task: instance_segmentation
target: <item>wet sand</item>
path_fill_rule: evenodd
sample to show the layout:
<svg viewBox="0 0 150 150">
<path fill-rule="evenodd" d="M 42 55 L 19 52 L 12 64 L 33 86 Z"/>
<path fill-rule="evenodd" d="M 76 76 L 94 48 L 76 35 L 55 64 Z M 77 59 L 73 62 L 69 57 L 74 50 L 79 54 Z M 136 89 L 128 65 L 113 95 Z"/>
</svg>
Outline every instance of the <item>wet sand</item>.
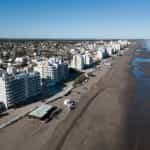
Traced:
<svg viewBox="0 0 150 150">
<path fill-rule="evenodd" d="M 150 51 L 148 51 L 144 50 L 139 53 L 136 52 L 133 61 L 133 77 L 135 78 L 136 84 L 135 92 L 136 96 L 135 97 L 135 101 L 133 101 L 128 109 L 129 110 L 127 118 L 128 119 L 127 130 L 128 131 L 130 131 L 127 136 L 128 141 L 130 148 L 130 149 L 137 150 L 149 150 L 150 148 L 150 141 L 149 143 L 150 135 L 150 71 L 149 73 L 150 67 Z"/>
</svg>

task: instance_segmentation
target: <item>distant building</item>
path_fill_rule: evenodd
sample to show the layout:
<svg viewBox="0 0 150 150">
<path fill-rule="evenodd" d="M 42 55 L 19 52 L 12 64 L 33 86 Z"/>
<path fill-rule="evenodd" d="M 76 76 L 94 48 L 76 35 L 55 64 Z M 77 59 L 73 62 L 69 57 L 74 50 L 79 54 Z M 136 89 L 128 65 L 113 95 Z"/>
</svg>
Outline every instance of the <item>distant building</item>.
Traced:
<svg viewBox="0 0 150 150">
<path fill-rule="evenodd" d="M 20 64 L 22 64 L 24 62 L 24 58 L 22 57 L 18 57 L 15 59 L 15 63 Z"/>
<path fill-rule="evenodd" d="M 76 69 L 76 70 L 80 70 L 80 71 L 86 67 L 90 66 L 92 63 L 92 59 L 91 54 L 87 51 L 85 51 L 84 54 L 78 54 L 74 55 L 72 60 L 71 63 L 70 67 Z"/>
<path fill-rule="evenodd" d="M 92 59 L 88 51 L 87 50 L 83 56 L 84 64 L 86 66 L 90 66 L 92 63 Z"/>
<path fill-rule="evenodd" d="M 106 47 L 106 52 L 108 57 L 111 57 L 113 53 L 113 48 L 109 46 Z"/>
<path fill-rule="evenodd" d="M 103 57 L 103 52 L 100 50 L 99 49 L 96 53 L 96 60 L 101 61 Z"/>
<path fill-rule="evenodd" d="M 16 71 L 15 67 L 13 67 L 11 63 L 8 63 L 7 70 L 7 72 L 10 76 L 10 74 L 14 74 Z"/>
<path fill-rule="evenodd" d="M 71 63 L 71 68 L 77 69 L 78 70 L 82 70 L 84 67 L 84 60 L 83 55 L 79 54 L 75 54 L 77 55 L 74 55 L 72 60 Z"/>
<path fill-rule="evenodd" d="M 120 45 L 121 49 L 122 49 L 128 46 L 129 42 L 126 40 L 119 40 L 118 42 Z"/>
<path fill-rule="evenodd" d="M 110 45 L 113 49 L 113 53 L 116 53 L 121 50 L 121 45 L 117 42 L 112 42 L 111 40 Z"/>
</svg>

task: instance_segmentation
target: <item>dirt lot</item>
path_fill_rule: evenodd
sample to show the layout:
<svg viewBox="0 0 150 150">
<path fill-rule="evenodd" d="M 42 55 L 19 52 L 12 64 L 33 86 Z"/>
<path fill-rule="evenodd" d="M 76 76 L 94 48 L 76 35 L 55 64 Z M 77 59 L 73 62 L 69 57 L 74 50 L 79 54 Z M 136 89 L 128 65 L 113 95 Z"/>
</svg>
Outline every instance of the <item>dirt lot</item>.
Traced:
<svg viewBox="0 0 150 150">
<path fill-rule="evenodd" d="M 132 99 L 133 93 L 132 89 L 133 84 L 132 79 L 129 73 L 130 71 L 130 67 L 129 62 L 132 56 L 133 51 L 128 51 L 127 54 L 122 57 L 115 58 L 113 61 L 113 65 L 112 69 L 105 69 L 102 71 L 96 71 L 96 77 L 91 79 L 89 82 L 78 88 L 74 89 L 70 96 L 67 96 L 52 104 L 64 107 L 63 102 L 64 98 L 73 97 L 81 100 L 78 107 L 74 112 L 68 113 L 68 109 L 64 108 L 62 113 L 56 118 L 47 124 L 42 123 L 38 120 L 30 120 L 26 117 L 15 124 L 4 129 L 0 131 L 0 147 L 4 150 L 24 150 L 28 149 L 33 150 L 75 150 L 79 149 L 86 150 L 100 150 L 98 149 L 107 150 L 112 149 L 116 150 L 120 150 L 122 146 L 124 149 L 126 145 L 128 145 L 125 138 L 126 134 L 124 133 L 125 129 L 126 119 L 126 111 L 129 99 Z"/>
</svg>

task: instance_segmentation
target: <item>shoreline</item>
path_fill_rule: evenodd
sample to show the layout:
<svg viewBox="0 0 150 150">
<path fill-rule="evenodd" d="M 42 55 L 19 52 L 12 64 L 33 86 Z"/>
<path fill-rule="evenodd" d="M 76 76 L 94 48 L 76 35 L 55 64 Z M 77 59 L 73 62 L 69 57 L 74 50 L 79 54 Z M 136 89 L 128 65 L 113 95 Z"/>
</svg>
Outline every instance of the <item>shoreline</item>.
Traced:
<svg viewBox="0 0 150 150">
<path fill-rule="evenodd" d="M 71 116 L 65 119 L 63 123 L 60 124 L 56 129 L 56 130 L 50 139 L 48 143 L 44 148 L 44 149 L 48 149 L 50 143 L 51 146 L 53 150 L 58 150 L 62 149 L 66 150 L 77 149 L 84 149 L 82 145 L 78 144 L 76 144 L 76 147 L 74 144 L 70 144 L 71 142 L 74 143 L 82 142 L 78 139 L 77 140 L 77 135 L 74 133 L 77 132 L 78 132 L 78 124 L 80 124 L 80 126 L 85 126 L 87 125 L 82 125 L 84 118 L 85 117 L 82 117 L 87 115 L 85 114 L 88 110 L 88 106 L 89 108 L 91 104 L 98 100 L 97 99 L 98 96 L 103 94 L 108 87 L 109 86 L 110 86 L 108 81 L 107 80 L 107 76 L 113 76 L 112 70 L 118 71 L 122 69 L 119 69 L 117 70 L 116 65 L 117 67 L 120 60 L 117 60 L 120 58 L 121 59 L 122 57 L 119 57 L 118 59 L 114 60 L 113 63 L 114 64 L 112 68 L 108 72 L 105 76 L 100 79 L 95 86 L 91 88 L 92 90 L 88 91 L 91 93 L 84 96 L 82 96 L 82 103 L 76 111 L 69 115 Z M 125 84 L 125 88 L 124 86 L 123 88 L 124 93 L 126 90 L 127 93 L 125 94 L 121 92 L 121 97 L 120 94 L 120 93 L 118 93 L 120 97 L 122 98 L 120 99 L 126 99 L 133 96 L 132 93 L 130 96 L 128 89 L 132 89 L 135 87 L 132 87 L 133 83 L 133 79 L 131 76 L 131 66 L 130 62 L 132 59 L 134 54 L 134 50 L 128 51 L 131 51 L 126 53 L 129 53 L 125 61 L 125 62 L 129 64 L 122 65 L 124 66 L 122 74 L 127 70 L 125 77 L 132 85 Z M 125 114 L 127 112 L 119 112 L 123 114 L 120 115 L 124 115 L 124 119 L 126 118 L 125 115 Z M 124 106 L 120 106 L 120 105 L 117 107 L 124 107 L 126 111 L 126 105 Z M 99 112 L 96 112 L 97 115 L 99 115 Z M 89 116 L 87 119 L 90 119 L 90 113 Z M 86 129 L 83 127 L 82 131 L 83 130 Z M 119 109 L 121 108 L 117 108 L 115 109 Z M 75 142 L 76 140 L 79 142 Z M 103 98 L 105 97 L 103 96 L 102 96 Z M 114 150 L 116 148 L 115 146 Z M 128 94 L 128 96 L 126 95 L 127 94 Z M 72 136 L 75 135 L 76 135 L 76 136 Z M 100 83 L 100 87 L 99 85 Z M 62 130 L 63 128 L 63 132 Z"/>
<path fill-rule="evenodd" d="M 65 146 L 68 140 L 71 141 L 70 137 L 76 128 L 81 122 L 86 127 L 89 123 L 85 122 L 90 120 L 93 122 L 92 118 L 90 113 L 91 106 L 96 115 L 103 114 L 107 108 L 106 106 L 102 107 L 97 99 L 102 93 L 102 98 L 100 99 L 107 99 L 107 95 L 103 95 L 106 90 L 112 90 L 111 87 L 107 88 L 110 83 L 116 83 L 113 80 L 113 75 L 119 65 L 120 61 L 124 60 L 125 61 L 131 57 L 130 50 L 126 51 L 124 56 L 118 56 L 111 59 L 112 64 L 112 68 L 103 68 L 103 70 L 99 70 L 94 73 L 96 77 L 90 79 L 89 82 L 84 84 L 79 87 L 75 88 L 69 96 L 66 96 L 51 104 L 56 105 L 63 107 L 63 103 L 64 99 L 71 97 L 81 100 L 76 110 L 69 112 L 65 107 L 63 113 L 51 122 L 47 124 L 42 123 L 37 120 L 28 120 L 27 117 L 24 118 L 15 124 L 6 128 L 2 130 L 0 140 L 0 145 L 3 145 L 3 149 L 9 150 L 14 150 L 19 148 L 23 150 L 23 149 L 42 150 L 50 149 L 55 150 L 63 149 L 64 146 L 66 150 L 68 149 Z M 124 71 L 124 65 L 118 68 Z M 86 134 L 81 132 L 81 138 Z M 102 112 L 96 112 L 99 111 L 99 106 L 102 110 Z M 7 145 L 5 141 L 9 142 L 11 144 Z M 111 104 L 107 103 L 105 105 L 113 104 L 110 100 Z M 77 143 L 80 138 L 78 136 Z M 112 97 L 114 97 L 112 92 Z M 109 110 L 111 108 L 108 108 L 108 112 Z M 68 148 L 69 150 L 73 149 Z M 111 95 L 111 91 L 110 91 L 110 95 Z M 115 93 L 118 94 L 120 93 Z M 79 148 L 74 148 L 77 149 Z"/>
</svg>

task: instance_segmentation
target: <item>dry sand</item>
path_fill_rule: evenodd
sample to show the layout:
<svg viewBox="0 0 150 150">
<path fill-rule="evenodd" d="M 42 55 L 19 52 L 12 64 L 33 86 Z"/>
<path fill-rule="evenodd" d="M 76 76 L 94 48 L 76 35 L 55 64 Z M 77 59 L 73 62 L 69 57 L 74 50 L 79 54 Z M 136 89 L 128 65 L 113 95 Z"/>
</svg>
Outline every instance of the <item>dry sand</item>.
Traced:
<svg viewBox="0 0 150 150">
<path fill-rule="evenodd" d="M 52 137 L 46 143 L 42 150 L 101 150 L 126 150 L 129 148 L 127 124 L 128 124 L 127 116 L 128 114 L 128 107 L 130 103 L 134 98 L 134 87 L 135 85 L 130 73 L 131 69 L 130 61 L 133 55 L 134 51 L 130 50 L 124 56 L 117 59 L 113 61 L 113 66 L 111 70 L 91 88 L 87 94 L 81 97 L 81 102 L 80 106 L 65 119 L 56 129 Z"/>
</svg>

